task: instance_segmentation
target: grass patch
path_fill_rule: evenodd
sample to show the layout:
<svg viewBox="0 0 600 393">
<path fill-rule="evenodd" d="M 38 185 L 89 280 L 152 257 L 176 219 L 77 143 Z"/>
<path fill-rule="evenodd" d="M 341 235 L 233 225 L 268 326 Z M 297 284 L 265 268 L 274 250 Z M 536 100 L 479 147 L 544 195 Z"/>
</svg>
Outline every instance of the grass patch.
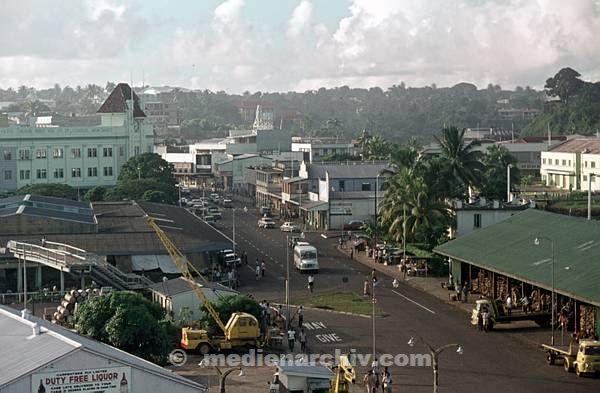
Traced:
<svg viewBox="0 0 600 393">
<path fill-rule="evenodd" d="M 320 294 L 298 299 L 294 303 L 304 306 L 351 313 L 366 315 L 372 315 L 372 308 L 371 297 L 361 296 L 352 292 L 334 292 L 336 293 Z M 375 310 L 375 314 L 379 316 L 384 315 L 383 310 L 376 305 Z"/>
</svg>

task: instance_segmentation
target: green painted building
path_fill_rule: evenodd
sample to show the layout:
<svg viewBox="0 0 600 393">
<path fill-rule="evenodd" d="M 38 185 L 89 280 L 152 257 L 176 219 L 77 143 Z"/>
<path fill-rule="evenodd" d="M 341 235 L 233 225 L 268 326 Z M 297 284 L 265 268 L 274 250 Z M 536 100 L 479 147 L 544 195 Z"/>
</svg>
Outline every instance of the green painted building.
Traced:
<svg viewBox="0 0 600 393">
<path fill-rule="evenodd" d="M 130 157 L 147 152 L 152 152 L 154 139 L 152 126 L 145 122 L 146 116 L 141 107 L 139 99 L 127 84 L 120 82 L 99 109 L 101 125 L 89 127 L 34 127 L 12 126 L 0 128 L 0 191 L 14 191 L 19 188 L 30 184 L 49 183 L 63 183 L 78 188 L 88 188 L 99 185 L 110 186 L 115 184 L 121 167 Z"/>
</svg>

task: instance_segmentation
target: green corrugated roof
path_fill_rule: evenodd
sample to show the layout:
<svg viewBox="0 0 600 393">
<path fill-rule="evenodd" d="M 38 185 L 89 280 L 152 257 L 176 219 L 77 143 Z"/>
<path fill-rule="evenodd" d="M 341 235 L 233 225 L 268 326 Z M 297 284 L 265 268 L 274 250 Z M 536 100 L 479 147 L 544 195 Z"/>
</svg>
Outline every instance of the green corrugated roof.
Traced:
<svg viewBox="0 0 600 393">
<path fill-rule="evenodd" d="M 551 242 L 543 238 L 537 247 L 534 243 L 535 237 L 546 237 L 555 240 L 555 287 L 557 292 L 587 302 L 600 306 L 600 225 L 598 221 L 556 214 L 534 209 L 528 209 L 494 225 L 474 231 L 460 238 L 441 245 L 434 249 L 436 253 L 478 266 L 541 287 L 551 290 Z"/>
</svg>

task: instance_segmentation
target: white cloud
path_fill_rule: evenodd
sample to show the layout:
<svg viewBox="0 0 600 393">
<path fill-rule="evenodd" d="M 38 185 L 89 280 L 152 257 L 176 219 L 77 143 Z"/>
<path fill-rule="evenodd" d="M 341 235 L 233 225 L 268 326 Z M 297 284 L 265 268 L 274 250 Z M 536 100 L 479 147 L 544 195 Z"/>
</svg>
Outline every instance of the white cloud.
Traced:
<svg viewBox="0 0 600 393">
<path fill-rule="evenodd" d="M 582 73 L 585 78 L 600 78 L 600 45 L 596 42 L 600 35 L 600 7 L 597 0 L 458 0 L 450 2 L 446 0 L 352 0 L 340 14 L 346 15 L 333 27 L 320 19 L 311 0 L 296 0 L 294 10 L 282 20 L 271 20 L 266 9 L 264 23 L 257 24 L 246 18 L 252 3 L 242 0 L 225 0 L 215 8 L 207 23 L 182 26 L 177 19 L 170 19 L 164 27 L 147 13 L 142 17 L 140 11 L 145 3 L 118 2 L 111 0 L 87 0 L 76 5 L 59 0 L 48 0 L 43 11 L 36 0 L 25 0 L 4 4 L 0 36 L 17 38 L 5 40 L 0 55 L 0 85 L 68 83 L 72 84 L 99 83 L 118 79 L 118 73 L 124 72 L 127 81 L 130 69 L 144 68 L 151 83 L 177 85 L 241 92 L 245 90 L 300 90 L 345 84 L 358 87 L 387 86 L 405 81 L 409 85 L 451 85 L 465 80 L 483 87 L 488 83 L 499 83 L 504 86 L 527 85 L 540 86 L 561 67 L 570 66 Z M 142 43 L 156 43 L 141 51 Z"/>
<path fill-rule="evenodd" d="M 308 0 L 301 0 L 299 4 L 294 8 L 292 15 L 287 24 L 287 36 L 294 38 L 300 36 L 300 35 L 308 32 L 312 18 L 313 7 L 311 2 Z"/>
</svg>

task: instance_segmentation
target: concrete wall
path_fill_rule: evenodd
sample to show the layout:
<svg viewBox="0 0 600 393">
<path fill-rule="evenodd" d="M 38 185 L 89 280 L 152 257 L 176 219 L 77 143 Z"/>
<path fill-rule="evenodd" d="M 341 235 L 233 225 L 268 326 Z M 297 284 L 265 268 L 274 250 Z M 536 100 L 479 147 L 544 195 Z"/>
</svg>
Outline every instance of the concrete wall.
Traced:
<svg viewBox="0 0 600 393">
<path fill-rule="evenodd" d="M 479 210 L 471 209 L 467 210 L 465 209 L 456 211 L 457 223 L 456 238 L 462 237 L 475 230 L 483 228 L 495 224 L 508 218 L 515 214 L 519 213 L 519 211 L 494 209 L 485 210 L 485 209 Z M 480 215 L 480 228 L 476 228 L 474 225 L 475 219 L 474 215 Z"/>
</svg>

